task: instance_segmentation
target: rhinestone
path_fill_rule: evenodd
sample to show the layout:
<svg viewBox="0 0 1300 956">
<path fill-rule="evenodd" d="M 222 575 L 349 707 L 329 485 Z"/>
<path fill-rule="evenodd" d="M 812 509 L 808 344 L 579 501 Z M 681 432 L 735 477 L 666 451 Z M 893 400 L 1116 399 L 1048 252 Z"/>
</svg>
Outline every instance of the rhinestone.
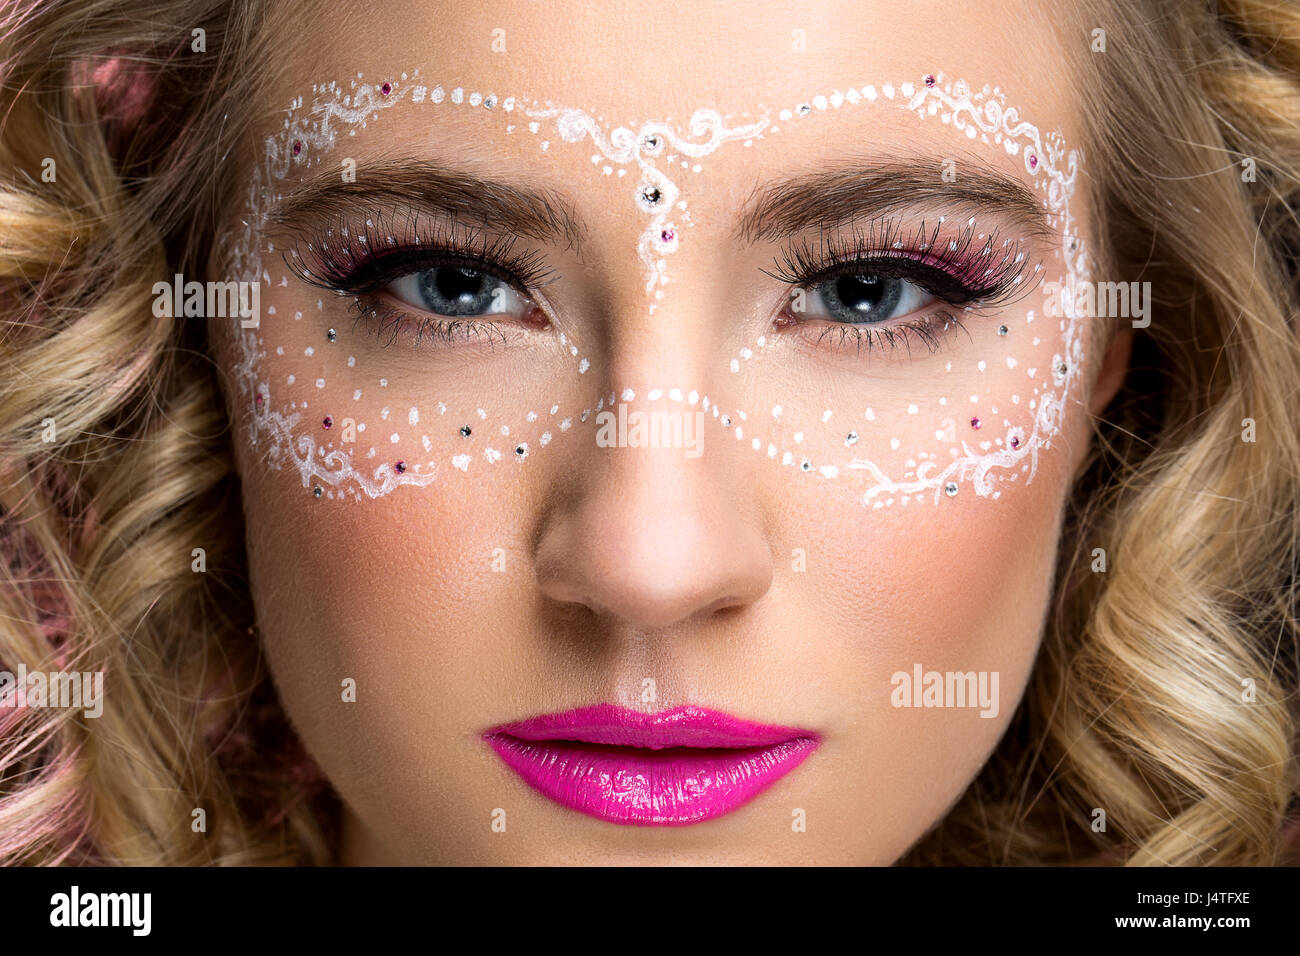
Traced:
<svg viewBox="0 0 1300 956">
<path fill-rule="evenodd" d="M 337 337 L 337 331 L 332 328 L 327 330 L 326 334 L 328 342 L 335 342 Z"/>
<path fill-rule="evenodd" d="M 849 446 L 856 444 L 859 439 L 859 435 L 855 430 L 848 433 L 845 444 Z"/>
<path fill-rule="evenodd" d="M 998 329 L 998 334 L 1001 336 L 1006 336 L 1008 333 L 1008 327 L 1005 325 L 1000 325 Z"/>
<path fill-rule="evenodd" d="M 958 487 L 957 483 L 949 481 L 945 486 L 945 494 L 950 497 L 955 496 L 958 492 Z"/>
<path fill-rule="evenodd" d="M 323 494 L 323 487 L 319 485 L 315 485 L 313 489 L 313 496 L 316 498 L 321 498 Z"/>
<path fill-rule="evenodd" d="M 662 193 L 658 188 L 652 185 L 646 185 L 642 187 L 640 194 L 642 201 L 651 206 L 658 205 L 662 200 Z"/>
<path fill-rule="evenodd" d="M 406 470 L 406 465 L 404 461 L 400 460 L 395 463 L 395 469 L 398 474 L 403 474 Z"/>
<path fill-rule="evenodd" d="M 333 423 L 332 417 L 326 416 L 322 422 L 322 427 L 327 430 L 331 428 Z"/>
<path fill-rule="evenodd" d="M 462 437 L 468 438 L 472 433 L 472 429 L 467 425 L 462 425 L 459 430 Z"/>
</svg>

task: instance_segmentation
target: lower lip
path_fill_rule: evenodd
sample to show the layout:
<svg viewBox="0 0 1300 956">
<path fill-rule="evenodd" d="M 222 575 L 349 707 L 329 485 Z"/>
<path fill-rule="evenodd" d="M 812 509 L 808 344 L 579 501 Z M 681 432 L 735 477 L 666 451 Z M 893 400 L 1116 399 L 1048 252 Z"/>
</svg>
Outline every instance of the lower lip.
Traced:
<svg viewBox="0 0 1300 956">
<path fill-rule="evenodd" d="M 662 749 L 612 745 L 565 739 L 523 739 L 499 731 L 487 733 L 486 740 L 504 762 L 535 790 L 564 807 L 613 823 L 643 826 L 682 826 L 702 822 L 735 810 L 800 765 L 820 744 L 815 736 L 797 736 L 764 745 L 740 747 L 674 747 Z"/>
</svg>

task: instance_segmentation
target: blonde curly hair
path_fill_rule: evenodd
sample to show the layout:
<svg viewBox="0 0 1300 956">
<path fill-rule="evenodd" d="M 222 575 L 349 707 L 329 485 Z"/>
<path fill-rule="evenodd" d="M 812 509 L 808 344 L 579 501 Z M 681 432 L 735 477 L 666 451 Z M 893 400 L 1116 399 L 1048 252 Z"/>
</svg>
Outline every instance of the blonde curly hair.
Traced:
<svg viewBox="0 0 1300 956">
<path fill-rule="evenodd" d="M 253 633 L 239 497 L 222 386 L 202 325 L 154 317 L 152 285 L 177 273 L 203 277 L 249 131 L 258 73 L 245 65 L 272 63 L 273 12 L 257 0 L 13 0 L 0 13 L 0 584 L 0 669 L 104 671 L 113 703 L 94 721 L 70 709 L 0 707 L 0 864 L 330 863 L 337 857 L 339 804 L 284 718 Z M 1099 271 L 1120 281 L 1150 281 L 1157 298 L 1122 391 L 1097 423 L 1093 451 L 1074 487 L 1048 627 L 1028 692 L 995 755 L 944 819 L 904 857 L 907 863 L 1263 864 L 1284 862 L 1297 811 L 1297 562 L 1300 557 L 1300 434 L 1289 412 L 1299 378 L 1300 12 L 1287 0 L 1079 2 L 1073 17 L 1105 33 L 1065 37 L 1092 82 L 1088 186 L 1098 214 Z M 193 548 L 203 543 L 207 573 L 192 570 Z"/>
</svg>

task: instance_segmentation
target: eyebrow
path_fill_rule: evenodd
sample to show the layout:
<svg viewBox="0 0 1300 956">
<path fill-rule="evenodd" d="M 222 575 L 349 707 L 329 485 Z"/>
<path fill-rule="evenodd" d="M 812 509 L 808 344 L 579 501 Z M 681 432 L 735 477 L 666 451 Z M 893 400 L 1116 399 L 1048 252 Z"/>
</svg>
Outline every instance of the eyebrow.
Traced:
<svg viewBox="0 0 1300 956">
<path fill-rule="evenodd" d="M 1018 179 L 969 158 L 962 160 L 954 182 L 944 182 L 942 165 L 919 162 L 875 161 L 847 162 L 807 176 L 776 179 L 755 188 L 743 205 L 732 237 L 747 244 L 784 239 L 810 228 L 828 229 L 868 216 L 924 205 L 992 208 L 1029 234 L 1044 237 L 1052 235 L 1042 203 Z M 587 228 L 568 200 L 553 190 L 508 184 L 425 160 L 408 159 L 358 165 L 355 181 L 343 182 L 335 172 L 318 174 L 305 180 L 274 206 L 266 221 L 288 229 L 360 202 L 408 207 L 564 246 L 581 256 Z"/>
<path fill-rule="evenodd" d="M 779 240 L 812 228 L 828 229 L 870 215 L 918 206 L 979 207 L 994 210 L 1032 236 L 1045 238 L 1052 233 L 1042 204 L 1022 181 L 976 161 L 962 159 L 953 182 L 944 182 L 942 165 L 917 162 L 851 162 L 796 179 L 782 178 L 757 187 L 743 205 L 733 238 L 744 243 Z"/>
<path fill-rule="evenodd" d="M 283 228 L 293 228 L 336 210 L 345 210 L 360 202 L 422 210 L 507 233 L 515 233 L 565 246 L 579 253 L 587 231 L 567 199 L 554 191 L 504 183 L 424 160 L 401 160 L 357 165 L 355 181 L 342 182 L 337 172 L 315 175 L 297 186 L 268 213 L 267 222 Z"/>
</svg>

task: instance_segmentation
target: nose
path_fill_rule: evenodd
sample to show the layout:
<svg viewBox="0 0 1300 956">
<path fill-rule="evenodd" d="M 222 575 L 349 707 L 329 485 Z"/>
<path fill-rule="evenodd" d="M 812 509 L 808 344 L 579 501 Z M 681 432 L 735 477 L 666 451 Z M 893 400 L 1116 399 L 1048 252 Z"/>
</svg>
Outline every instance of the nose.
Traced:
<svg viewBox="0 0 1300 956">
<path fill-rule="evenodd" d="M 702 456 L 691 458 L 672 448 L 590 447 L 576 484 L 570 469 L 562 496 L 544 518 L 534 559 L 541 592 L 554 601 L 586 607 L 627 627 L 649 630 L 704 618 L 722 610 L 752 604 L 768 591 L 773 577 L 773 559 L 762 524 L 757 498 L 746 492 L 753 484 L 736 471 L 744 466 L 714 443 L 712 454 L 706 439 Z"/>
</svg>

